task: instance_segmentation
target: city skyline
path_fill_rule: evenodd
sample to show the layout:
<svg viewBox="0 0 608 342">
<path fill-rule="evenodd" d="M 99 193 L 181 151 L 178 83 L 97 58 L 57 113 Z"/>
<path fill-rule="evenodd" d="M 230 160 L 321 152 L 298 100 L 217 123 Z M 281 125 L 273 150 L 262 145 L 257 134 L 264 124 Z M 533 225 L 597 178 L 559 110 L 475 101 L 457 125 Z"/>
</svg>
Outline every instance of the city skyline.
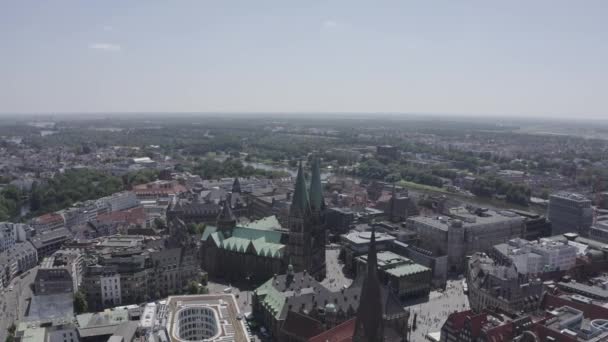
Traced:
<svg viewBox="0 0 608 342">
<path fill-rule="evenodd" d="M 93 4 L 76 1 L 56 3 L 3 3 L 0 18 L 3 62 L 0 69 L 4 81 L 0 86 L 0 114 L 47 113 L 153 112 L 362 113 L 434 113 L 478 116 L 605 117 L 608 107 L 602 94 L 608 69 L 603 62 L 608 55 L 608 49 L 600 43 L 608 38 L 604 19 L 607 5 L 599 0 L 576 6 L 564 1 L 498 4 L 475 2 L 464 4 L 445 2 L 434 6 L 420 2 L 383 2 L 374 6 L 358 2 L 318 1 L 297 5 L 271 1 L 251 3 L 245 2 L 129 3 L 111 1 Z"/>
</svg>

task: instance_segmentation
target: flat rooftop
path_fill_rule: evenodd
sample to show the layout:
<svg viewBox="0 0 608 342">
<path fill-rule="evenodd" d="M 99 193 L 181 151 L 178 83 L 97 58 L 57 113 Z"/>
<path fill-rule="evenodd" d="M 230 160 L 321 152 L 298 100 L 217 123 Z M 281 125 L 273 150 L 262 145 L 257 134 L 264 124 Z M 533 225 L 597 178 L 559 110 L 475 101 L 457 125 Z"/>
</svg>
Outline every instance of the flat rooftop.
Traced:
<svg viewBox="0 0 608 342">
<path fill-rule="evenodd" d="M 167 299 L 166 309 L 167 311 L 167 322 L 165 326 L 169 336 L 169 340 L 173 342 L 180 342 L 184 340 L 179 338 L 180 314 L 183 310 L 202 308 L 213 310 L 219 329 L 218 333 L 215 337 L 204 340 L 209 341 L 223 341 L 250 342 L 250 338 L 245 325 L 244 320 L 237 319 L 241 314 L 235 297 L 231 294 L 213 294 L 208 295 L 174 296 Z"/>
<path fill-rule="evenodd" d="M 382 251 L 377 253 L 377 263 L 379 269 L 384 269 L 396 267 L 398 265 L 410 264 L 413 262 L 407 258 L 397 254 L 390 251 Z M 366 262 L 367 262 L 367 255 L 363 255 L 356 258 Z"/>
<path fill-rule="evenodd" d="M 371 239 L 371 232 L 367 231 L 362 232 L 356 231 L 352 231 L 348 233 L 341 236 L 343 237 L 341 238 L 352 244 L 360 245 L 369 244 Z M 375 237 L 377 243 L 391 241 L 395 240 L 395 237 L 389 235 L 385 233 L 376 232 Z"/>
<path fill-rule="evenodd" d="M 598 286 L 592 286 L 576 282 L 559 282 L 557 286 L 568 291 L 570 291 L 583 294 L 588 297 L 604 300 L 608 300 L 608 290 L 602 288 Z"/>
<path fill-rule="evenodd" d="M 467 211 L 456 210 L 452 212 L 452 216 L 417 216 L 408 218 L 408 221 L 427 225 L 440 230 L 447 231 L 451 222 L 458 218 L 461 221 L 464 228 L 513 220 L 519 220 L 523 221 L 523 217 L 512 212 L 508 211 L 485 211 L 486 216 L 481 216 L 470 213 Z"/>
<path fill-rule="evenodd" d="M 584 196 L 584 195 L 576 193 L 562 191 L 554 194 L 550 195 L 550 198 L 557 198 L 566 199 L 572 201 L 584 202 L 588 202 L 592 201 Z"/>
</svg>

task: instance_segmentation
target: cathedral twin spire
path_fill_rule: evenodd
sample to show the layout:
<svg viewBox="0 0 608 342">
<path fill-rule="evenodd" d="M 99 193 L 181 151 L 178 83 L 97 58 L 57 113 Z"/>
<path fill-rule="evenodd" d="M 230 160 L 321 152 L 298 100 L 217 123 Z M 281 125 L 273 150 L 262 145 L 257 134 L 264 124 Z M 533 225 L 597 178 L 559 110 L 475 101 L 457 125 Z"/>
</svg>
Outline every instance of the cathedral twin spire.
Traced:
<svg viewBox="0 0 608 342">
<path fill-rule="evenodd" d="M 307 190 L 306 183 L 302 166 L 302 162 L 299 163 L 296 179 L 295 189 L 290 210 L 292 215 L 305 216 L 313 212 L 317 212 L 323 209 L 325 204 L 324 205 L 320 173 L 320 161 L 315 157 L 312 162 L 312 173 L 310 187 L 310 192 Z"/>
<path fill-rule="evenodd" d="M 320 160 L 317 158 L 313 158 L 312 165 L 312 172 L 310 188 L 310 195 L 311 209 L 314 211 L 319 211 L 324 209 L 323 191 L 321 182 L 320 165 Z"/>
</svg>

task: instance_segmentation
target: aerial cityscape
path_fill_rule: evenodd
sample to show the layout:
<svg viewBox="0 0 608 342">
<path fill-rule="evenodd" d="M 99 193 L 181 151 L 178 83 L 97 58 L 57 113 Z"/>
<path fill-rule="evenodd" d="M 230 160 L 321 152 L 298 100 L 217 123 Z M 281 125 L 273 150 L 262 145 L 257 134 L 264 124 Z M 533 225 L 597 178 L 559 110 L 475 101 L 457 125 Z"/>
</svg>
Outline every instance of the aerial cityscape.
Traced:
<svg viewBox="0 0 608 342">
<path fill-rule="evenodd" d="M 76 118 L 57 114 L 2 121 L 0 225 L 2 340 L 18 341 L 310 341 L 602 341 L 608 338 L 608 141 L 583 136 L 520 132 L 526 121 L 503 124 L 463 119 L 372 116 L 313 118 L 298 116 L 257 115 L 253 123 L 246 115 L 176 114 L 170 116 Z M 603 128 L 592 124 L 585 129 L 599 135 Z"/>
<path fill-rule="evenodd" d="M 458 2 L 313 0 L 302 2 L 267 0 L 185 1 L 7 1 L 0 6 L 0 342 L 608 342 L 608 95 L 605 91 L 608 77 L 608 3 L 601 1 Z"/>
</svg>

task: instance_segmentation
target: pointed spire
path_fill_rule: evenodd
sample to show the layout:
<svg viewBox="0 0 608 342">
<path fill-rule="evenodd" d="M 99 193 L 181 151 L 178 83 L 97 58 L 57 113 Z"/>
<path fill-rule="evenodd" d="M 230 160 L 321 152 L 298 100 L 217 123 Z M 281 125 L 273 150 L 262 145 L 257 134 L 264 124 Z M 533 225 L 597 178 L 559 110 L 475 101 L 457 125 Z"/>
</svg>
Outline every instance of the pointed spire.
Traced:
<svg viewBox="0 0 608 342">
<path fill-rule="evenodd" d="M 290 210 L 290 215 L 307 215 L 310 211 L 310 206 L 309 199 L 306 187 L 306 183 L 302 166 L 301 160 L 298 167 L 298 171 L 296 179 L 295 189 Z"/>
<path fill-rule="evenodd" d="M 377 256 L 376 245 L 375 232 L 375 228 L 372 227 L 371 235 L 370 240 L 370 245 L 368 251 L 368 259 L 367 257 L 368 265 L 367 263 L 368 273 L 367 277 L 368 281 L 371 278 L 379 284 L 377 276 Z"/>
<path fill-rule="evenodd" d="M 323 193 L 321 181 L 320 168 L 320 160 L 315 156 L 312 161 L 312 172 L 310 188 L 310 196 L 311 208 L 316 211 L 322 210 L 325 205 L 323 197 Z"/>
<path fill-rule="evenodd" d="M 235 228 L 237 220 L 233 213 L 231 209 L 231 194 L 228 194 L 225 200 L 224 200 L 222 208 L 218 216 L 217 221 L 217 225 L 219 229 L 228 228 Z"/>
<path fill-rule="evenodd" d="M 241 187 L 240 182 L 238 178 L 239 177 L 235 177 L 232 187 L 232 193 L 241 193 Z"/>
<path fill-rule="evenodd" d="M 395 221 L 395 215 L 396 207 L 395 209 L 396 203 L 396 192 L 395 183 L 393 183 L 390 201 L 389 215 L 389 219 L 392 223 L 393 222 Z"/>
<path fill-rule="evenodd" d="M 381 287 L 377 273 L 377 257 L 375 239 L 375 229 L 372 228 L 371 236 L 367 259 L 367 273 L 361 290 L 360 303 L 357 312 L 355 327 L 355 332 L 353 338 L 353 342 L 378 342 L 383 340 L 383 307 L 381 299 Z"/>
</svg>

